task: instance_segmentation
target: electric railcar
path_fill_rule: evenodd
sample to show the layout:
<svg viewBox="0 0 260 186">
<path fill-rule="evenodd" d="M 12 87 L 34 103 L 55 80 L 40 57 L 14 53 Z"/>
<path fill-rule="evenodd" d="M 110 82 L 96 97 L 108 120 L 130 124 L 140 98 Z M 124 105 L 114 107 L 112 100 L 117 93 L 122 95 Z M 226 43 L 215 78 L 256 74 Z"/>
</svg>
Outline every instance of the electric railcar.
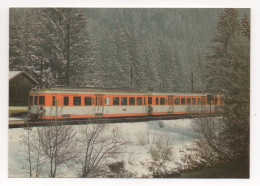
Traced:
<svg viewBox="0 0 260 186">
<path fill-rule="evenodd" d="M 212 95 L 200 93 L 170 93 L 148 92 L 141 92 L 130 90 L 121 90 L 89 88 L 46 88 L 44 89 L 37 89 L 29 91 L 29 112 L 31 119 L 73 119 L 88 118 L 103 117 L 107 118 L 120 117 L 129 117 L 163 115 L 174 115 L 198 113 L 213 113 L 217 111 L 223 103 L 221 95 Z"/>
</svg>

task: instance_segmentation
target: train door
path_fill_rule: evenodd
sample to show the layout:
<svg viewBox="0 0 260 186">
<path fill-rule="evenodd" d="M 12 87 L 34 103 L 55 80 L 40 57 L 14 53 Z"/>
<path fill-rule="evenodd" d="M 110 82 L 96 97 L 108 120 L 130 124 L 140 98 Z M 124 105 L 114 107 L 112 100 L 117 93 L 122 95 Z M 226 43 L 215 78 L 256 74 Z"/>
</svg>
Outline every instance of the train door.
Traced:
<svg viewBox="0 0 260 186">
<path fill-rule="evenodd" d="M 96 95 L 96 101 L 95 99 L 96 108 L 95 115 L 98 116 L 102 116 L 103 115 L 103 111 L 104 107 L 103 108 L 104 96 L 102 95 Z"/>
<path fill-rule="evenodd" d="M 152 96 L 148 96 L 148 115 L 152 115 L 153 111 L 152 102 Z"/>
<path fill-rule="evenodd" d="M 168 96 L 168 99 L 169 111 L 167 112 L 172 113 L 174 112 L 174 103 L 173 105 L 174 101 L 174 97 L 172 96 Z"/>
<path fill-rule="evenodd" d="M 34 95 L 30 95 L 29 98 L 30 114 L 32 114 L 37 115 L 39 111 L 38 104 L 38 95 L 36 94 Z"/>
</svg>

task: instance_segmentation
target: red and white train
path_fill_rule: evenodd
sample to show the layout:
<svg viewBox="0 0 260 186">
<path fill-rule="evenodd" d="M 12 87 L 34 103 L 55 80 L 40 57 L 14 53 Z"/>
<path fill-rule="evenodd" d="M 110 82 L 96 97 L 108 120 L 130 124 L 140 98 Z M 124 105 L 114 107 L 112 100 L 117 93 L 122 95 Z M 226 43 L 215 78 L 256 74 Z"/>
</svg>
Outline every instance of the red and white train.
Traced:
<svg viewBox="0 0 260 186">
<path fill-rule="evenodd" d="M 102 89 L 98 88 L 47 88 L 43 89 L 30 90 L 29 94 L 29 111 L 31 119 L 70 119 L 103 117 L 107 118 L 122 117 L 129 117 L 163 115 L 176 115 L 198 113 L 213 113 L 217 111 L 223 103 L 221 96 L 198 93 L 170 93 L 148 92 L 141 92 L 130 90 Z"/>
</svg>

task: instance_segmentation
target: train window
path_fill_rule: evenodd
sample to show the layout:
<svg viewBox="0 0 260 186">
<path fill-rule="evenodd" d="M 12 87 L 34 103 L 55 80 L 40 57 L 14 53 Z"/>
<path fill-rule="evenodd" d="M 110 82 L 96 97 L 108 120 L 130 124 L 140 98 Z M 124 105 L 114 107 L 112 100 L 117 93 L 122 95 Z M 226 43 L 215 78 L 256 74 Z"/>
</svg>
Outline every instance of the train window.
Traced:
<svg viewBox="0 0 260 186">
<path fill-rule="evenodd" d="M 64 106 L 68 106 L 69 104 L 69 97 L 64 97 L 64 98 L 63 102 Z"/>
<path fill-rule="evenodd" d="M 92 97 L 85 97 L 84 102 L 85 105 L 92 105 Z"/>
<path fill-rule="evenodd" d="M 52 106 L 55 106 L 55 96 L 52 96 Z"/>
<path fill-rule="evenodd" d="M 148 104 L 151 105 L 152 103 L 152 97 L 149 97 L 148 100 Z"/>
<path fill-rule="evenodd" d="M 217 106 L 218 101 L 217 97 L 216 99 L 215 97 L 215 103 Z"/>
<path fill-rule="evenodd" d="M 30 96 L 29 99 L 29 104 L 32 105 L 33 105 L 33 96 Z"/>
<path fill-rule="evenodd" d="M 181 98 L 181 105 L 185 105 L 185 98 Z"/>
<path fill-rule="evenodd" d="M 175 98 L 174 101 L 175 105 L 179 105 L 180 103 L 180 98 Z"/>
<path fill-rule="evenodd" d="M 142 105 L 142 99 L 143 98 L 139 97 L 137 99 L 137 105 Z"/>
<path fill-rule="evenodd" d="M 160 105 L 165 105 L 165 98 L 160 98 Z"/>
<path fill-rule="evenodd" d="M 73 97 L 73 105 L 76 106 L 80 106 L 81 104 L 81 97 Z"/>
<path fill-rule="evenodd" d="M 199 97 L 198 99 L 198 105 L 202 104 L 201 103 L 201 99 Z"/>
<path fill-rule="evenodd" d="M 187 105 L 190 105 L 191 103 L 191 98 L 187 98 Z"/>
<path fill-rule="evenodd" d="M 127 97 L 121 97 L 121 105 L 127 105 Z"/>
<path fill-rule="evenodd" d="M 113 97 L 113 105 L 119 105 L 119 97 Z"/>
<path fill-rule="evenodd" d="M 129 100 L 129 105 L 135 105 L 135 97 L 130 97 Z"/>
<path fill-rule="evenodd" d="M 196 98 L 192 98 L 192 105 L 196 105 Z"/>
<path fill-rule="evenodd" d="M 45 96 L 39 96 L 39 105 L 45 105 Z"/>
<path fill-rule="evenodd" d="M 146 105 L 146 98 L 144 98 L 144 105 Z"/>
<path fill-rule="evenodd" d="M 156 105 L 159 105 L 159 98 L 157 96 L 156 101 Z"/>
<path fill-rule="evenodd" d="M 110 105 L 110 97 L 106 97 L 105 99 L 105 103 L 106 105 Z"/>
<path fill-rule="evenodd" d="M 36 94 L 34 97 L 34 105 L 38 105 L 38 96 Z"/>
</svg>

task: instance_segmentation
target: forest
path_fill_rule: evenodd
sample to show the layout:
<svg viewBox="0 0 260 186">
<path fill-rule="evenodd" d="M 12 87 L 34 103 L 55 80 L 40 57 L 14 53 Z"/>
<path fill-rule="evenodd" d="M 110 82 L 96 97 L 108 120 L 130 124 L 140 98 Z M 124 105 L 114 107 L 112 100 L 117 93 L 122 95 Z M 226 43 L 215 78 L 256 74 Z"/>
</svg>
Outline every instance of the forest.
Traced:
<svg viewBox="0 0 260 186">
<path fill-rule="evenodd" d="M 210 49 L 210 43 L 221 9 L 215 9 L 64 9 L 28 9 L 24 8 L 16 9 L 10 8 L 10 70 L 22 70 L 33 76 L 41 85 L 50 86 L 84 86 L 114 88 L 132 88 L 139 90 L 170 91 L 179 92 L 204 92 L 206 89 L 205 85 L 206 67 L 208 59 L 204 58 Z M 239 14 L 247 13 L 247 9 L 241 9 Z M 194 91 L 191 84 L 193 78 Z M 131 70 L 132 72 L 132 87 L 131 86 Z"/>
<path fill-rule="evenodd" d="M 223 9 L 94 9 L 54 8 L 11 8 L 9 19 L 10 26 L 9 45 L 9 69 L 25 71 L 37 80 L 41 87 L 63 86 L 84 87 L 131 88 L 142 91 L 183 92 L 204 92 L 223 95 L 225 104 L 222 121 L 223 125 L 216 126 L 212 121 L 200 119 L 197 124 L 198 128 L 204 135 L 204 152 L 214 151 L 220 159 L 237 159 L 243 157 L 249 157 L 250 75 L 250 9 Z"/>
</svg>

